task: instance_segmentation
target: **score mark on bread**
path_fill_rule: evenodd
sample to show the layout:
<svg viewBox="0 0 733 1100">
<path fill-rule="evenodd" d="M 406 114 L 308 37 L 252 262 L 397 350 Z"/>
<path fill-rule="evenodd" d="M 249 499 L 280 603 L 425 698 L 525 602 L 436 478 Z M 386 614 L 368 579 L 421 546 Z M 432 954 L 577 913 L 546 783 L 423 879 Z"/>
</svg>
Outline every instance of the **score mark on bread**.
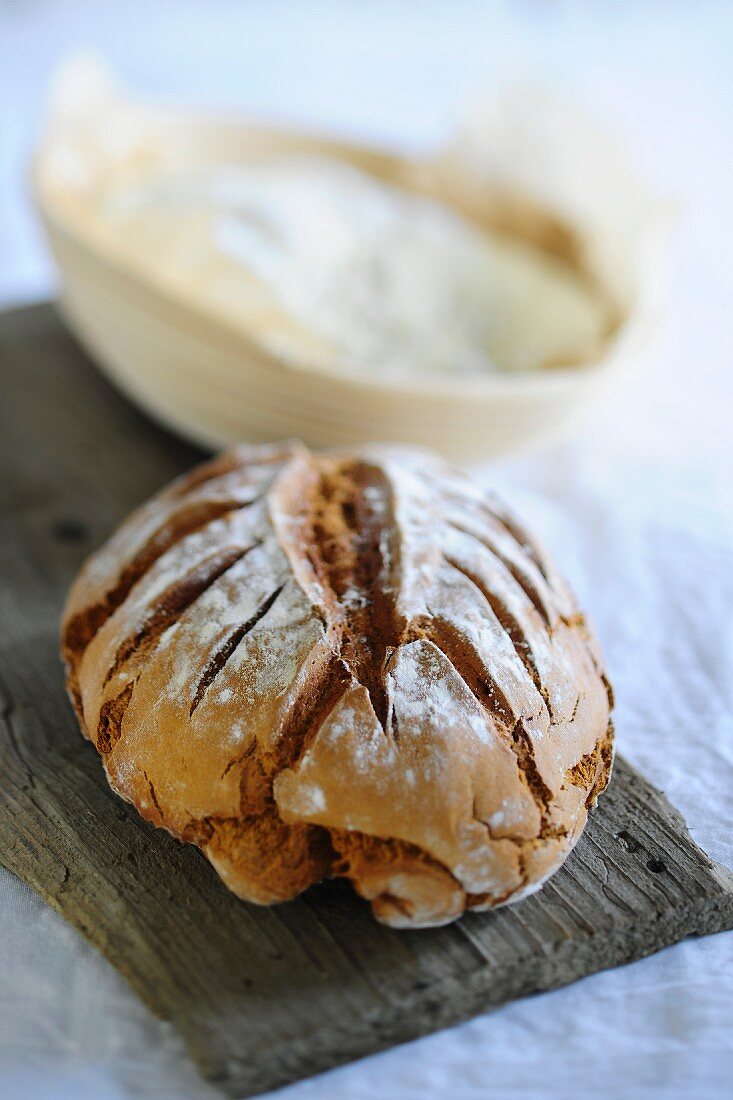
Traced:
<svg viewBox="0 0 733 1100">
<path fill-rule="evenodd" d="M 202 848 L 228 887 L 249 901 L 265 904 L 287 900 L 323 878 L 344 875 L 371 904 L 377 918 L 397 928 L 449 923 L 464 911 L 514 902 L 534 890 L 561 865 L 582 831 L 589 808 L 608 781 L 612 758 L 611 695 L 596 642 L 552 562 L 495 497 L 427 453 L 384 448 L 314 454 L 296 442 L 274 447 L 236 447 L 173 484 L 136 512 L 85 565 L 72 588 L 62 624 L 68 688 L 84 733 L 98 746 L 112 787 L 153 823 Z"/>
</svg>

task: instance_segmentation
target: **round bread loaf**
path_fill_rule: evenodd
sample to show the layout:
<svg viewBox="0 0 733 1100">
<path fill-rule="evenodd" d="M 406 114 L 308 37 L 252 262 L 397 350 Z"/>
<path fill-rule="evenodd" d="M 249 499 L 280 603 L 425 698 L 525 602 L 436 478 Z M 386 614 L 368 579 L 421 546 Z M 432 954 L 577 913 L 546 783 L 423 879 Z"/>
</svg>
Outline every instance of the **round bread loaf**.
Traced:
<svg viewBox="0 0 733 1100">
<path fill-rule="evenodd" d="M 153 823 L 202 848 L 228 887 L 248 901 L 264 904 L 290 899 L 320 879 L 344 875 L 371 904 L 377 918 L 398 928 L 448 923 L 464 911 L 510 903 L 530 893 L 561 865 L 581 833 L 589 808 L 608 781 L 612 758 L 611 695 L 595 640 L 550 559 L 494 496 L 428 454 L 386 449 L 313 454 L 297 442 L 271 447 L 236 447 L 179 480 L 137 511 L 85 565 L 71 590 L 62 626 L 69 690 L 84 733 L 98 746 L 112 787 Z"/>
</svg>

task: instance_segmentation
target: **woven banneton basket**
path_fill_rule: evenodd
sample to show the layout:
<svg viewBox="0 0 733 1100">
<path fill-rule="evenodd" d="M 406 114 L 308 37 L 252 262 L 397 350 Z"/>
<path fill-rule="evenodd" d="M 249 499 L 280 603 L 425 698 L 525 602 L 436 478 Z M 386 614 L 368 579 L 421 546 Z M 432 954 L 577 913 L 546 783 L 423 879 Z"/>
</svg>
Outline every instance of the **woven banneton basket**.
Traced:
<svg viewBox="0 0 733 1100">
<path fill-rule="evenodd" d="M 224 116 L 211 118 L 141 106 L 122 97 L 104 73 L 78 63 L 67 68 L 57 85 L 46 130 L 35 157 L 32 176 L 36 201 L 60 275 L 60 302 L 71 329 L 103 370 L 127 394 L 155 418 L 197 443 L 216 447 L 235 441 L 263 442 L 296 436 L 317 447 L 392 441 L 429 446 L 461 464 L 480 461 L 562 433 L 588 405 L 608 391 L 638 361 L 652 327 L 660 240 L 658 211 L 634 183 L 603 134 L 541 98 L 524 93 L 488 105 L 439 155 L 420 161 L 320 136 L 264 127 Z M 349 163 L 391 184 L 438 198 L 485 229 L 517 236 L 562 257 L 601 289 L 609 306 L 609 332 L 597 361 L 580 367 L 466 378 L 417 377 L 397 379 L 341 374 L 312 362 L 296 365 L 266 348 L 256 332 L 177 289 L 143 263 L 132 261 L 95 211 L 91 196 L 114 173 L 129 173 L 136 165 L 235 164 L 282 152 L 324 155 Z"/>
</svg>

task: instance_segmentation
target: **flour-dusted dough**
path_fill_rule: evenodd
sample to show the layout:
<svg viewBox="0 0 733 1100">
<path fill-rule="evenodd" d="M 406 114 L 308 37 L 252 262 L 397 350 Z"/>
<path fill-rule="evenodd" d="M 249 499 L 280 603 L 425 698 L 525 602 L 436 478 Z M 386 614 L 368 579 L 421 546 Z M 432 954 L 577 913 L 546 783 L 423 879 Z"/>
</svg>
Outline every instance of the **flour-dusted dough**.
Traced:
<svg viewBox="0 0 733 1100">
<path fill-rule="evenodd" d="M 549 558 L 495 497 L 427 453 L 390 449 L 318 454 L 292 442 L 274 447 L 237 447 L 173 484 L 134 514 L 84 567 L 72 588 L 62 626 L 69 689 L 83 729 L 102 755 L 111 785 L 149 820 L 200 846 L 232 891 L 261 905 L 288 899 L 325 877 L 344 876 L 369 900 L 378 919 L 399 928 L 443 924 L 463 913 L 515 901 L 536 889 L 562 863 L 583 829 L 588 810 L 607 783 L 612 759 L 611 695 L 595 640 Z"/>
<path fill-rule="evenodd" d="M 253 332 L 270 351 L 296 363 L 317 361 L 330 372 L 374 378 L 470 377 L 592 364 L 600 358 L 614 319 L 609 301 L 592 280 L 541 247 L 507 233 L 482 231 L 449 205 L 409 192 L 328 157 L 281 156 L 243 165 L 204 165 L 113 180 L 101 192 L 96 215 L 124 253 L 192 302 L 208 304 L 238 326 Z"/>
</svg>

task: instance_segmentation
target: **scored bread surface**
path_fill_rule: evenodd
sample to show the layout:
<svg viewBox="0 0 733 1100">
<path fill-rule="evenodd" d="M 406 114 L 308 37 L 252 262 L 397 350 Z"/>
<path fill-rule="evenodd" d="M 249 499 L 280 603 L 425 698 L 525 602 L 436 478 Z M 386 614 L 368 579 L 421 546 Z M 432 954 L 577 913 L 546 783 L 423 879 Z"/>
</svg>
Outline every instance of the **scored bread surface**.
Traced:
<svg viewBox="0 0 733 1100">
<path fill-rule="evenodd" d="M 589 808 L 608 781 L 612 758 L 611 695 L 595 640 L 550 559 L 495 497 L 429 454 L 382 448 L 315 454 L 296 442 L 274 447 L 236 447 L 179 480 L 136 512 L 85 565 L 71 590 L 62 626 L 69 690 L 84 733 L 97 745 L 111 785 L 149 821 L 202 848 L 228 887 L 246 900 L 264 904 L 287 900 L 327 876 L 346 876 L 383 922 L 403 928 L 446 923 L 465 911 L 508 903 L 530 893 L 561 865 L 582 831 Z"/>
</svg>

